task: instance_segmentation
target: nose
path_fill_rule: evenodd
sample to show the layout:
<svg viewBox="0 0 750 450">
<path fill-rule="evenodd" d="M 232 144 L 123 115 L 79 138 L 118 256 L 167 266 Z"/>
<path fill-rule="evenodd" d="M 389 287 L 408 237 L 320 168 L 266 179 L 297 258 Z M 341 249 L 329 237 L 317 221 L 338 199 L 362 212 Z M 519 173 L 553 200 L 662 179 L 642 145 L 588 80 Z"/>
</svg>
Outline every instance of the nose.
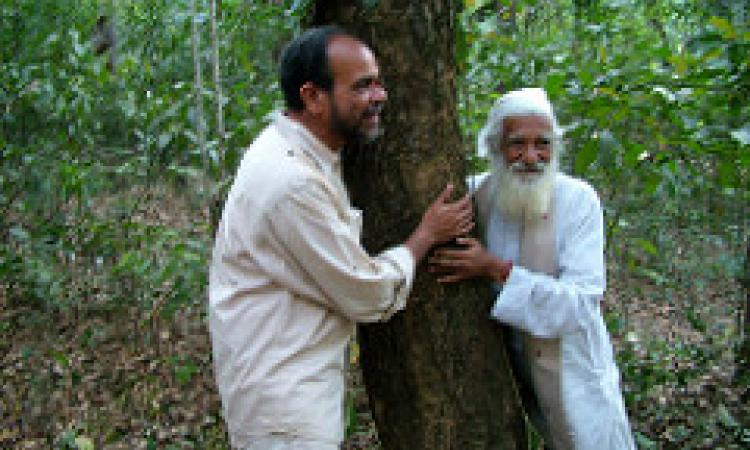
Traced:
<svg viewBox="0 0 750 450">
<path fill-rule="evenodd" d="M 372 87 L 371 91 L 370 98 L 372 102 L 381 103 L 385 102 L 388 96 L 386 88 L 381 84 L 379 84 Z"/>
<path fill-rule="evenodd" d="M 540 156 L 537 148 L 534 143 L 530 143 L 524 147 L 522 157 L 523 162 L 528 165 L 535 164 L 540 161 Z"/>
</svg>

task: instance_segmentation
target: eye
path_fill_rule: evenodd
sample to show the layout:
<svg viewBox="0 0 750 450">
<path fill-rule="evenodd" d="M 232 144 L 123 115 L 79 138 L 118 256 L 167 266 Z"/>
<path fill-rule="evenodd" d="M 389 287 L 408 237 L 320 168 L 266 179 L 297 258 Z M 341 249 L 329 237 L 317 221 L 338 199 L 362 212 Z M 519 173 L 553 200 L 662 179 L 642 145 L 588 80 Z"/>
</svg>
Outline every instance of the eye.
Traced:
<svg viewBox="0 0 750 450">
<path fill-rule="evenodd" d="M 536 140 L 536 145 L 539 147 L 547 147 L 551 145 L 551 139 L 547 138 L 541 138 Z"/>
<path fill-rule="evenodd" d="M 516 147 L 523 146 L 524 144 L 524 140 L 521 138 L 510 138 L 508 141 L 508 145 L 512 147 Z"/>
<path fill-rule="evenodd" d="M 363 92 L 378 88 L 385 89 L 385 88 L 381 80 L 377 78 L 366 77 L 359 80 L 353 85 L 353 89 L 358 92 Z"/>
</svg>

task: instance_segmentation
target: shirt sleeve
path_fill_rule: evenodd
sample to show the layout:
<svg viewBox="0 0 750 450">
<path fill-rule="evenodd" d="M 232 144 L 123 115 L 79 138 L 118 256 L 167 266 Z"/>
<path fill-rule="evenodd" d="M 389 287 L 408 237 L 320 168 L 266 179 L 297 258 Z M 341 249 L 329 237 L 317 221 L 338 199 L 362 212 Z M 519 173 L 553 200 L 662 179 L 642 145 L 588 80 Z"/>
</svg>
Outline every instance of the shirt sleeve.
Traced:
<svg viewBox="0 0 750 450">
<path fill-rule="evenodd" d="M 415 261 L 410 251 L 404 245 L 391 248 L 374 257 L 368 255 L 360 243 L 357 227 L 347 221 L 355 219 L 343 217 L 335 206 L 331 193 L 322 182 L 314 181 L 291 191 L 277 203 L 269 217 L 271 228 L 281 244 L 316 286 L 314 299 L 340 312 L 351 320 L 362 322 L 371 322 L 387 320 L 396 312 L 404 308 L 413 280 L 415 269 Z"/>
<path fill-rule="evenodd" d="M 545 338 L 555 338 L 579 328 L 587 328 L 595 320 L 601 320 L 599 304 L 605 289 L 603 214 L 598 197 L 590 187 L 570 203 L 571 215 L 561 214 L 557 219 L 564 222 L 556 231 L 564 234 L 558 255 L 560 272 L 558 278 L 532 271 L 519 265 L 514 266 L 499 295 L 491 313 L 493 317 L 502 322 L 524 330 L 535 336 Z"/>
</svg>

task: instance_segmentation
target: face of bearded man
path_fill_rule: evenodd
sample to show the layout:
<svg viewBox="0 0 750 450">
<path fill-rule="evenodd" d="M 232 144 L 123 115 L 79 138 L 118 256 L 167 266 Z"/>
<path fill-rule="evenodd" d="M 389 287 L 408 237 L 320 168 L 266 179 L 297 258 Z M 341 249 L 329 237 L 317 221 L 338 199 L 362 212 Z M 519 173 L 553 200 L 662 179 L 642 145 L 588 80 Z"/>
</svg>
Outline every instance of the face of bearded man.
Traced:
<svg viewBox="0 0 750 450">
<path fill-rule="evenodd" d="M 362 112 L 352 111 L 347 115 L 341 112 L 334 101 L 331 104 L 331 128 L 338 134 L 350 142 L 370 143 L 383 134 L 379 122 L 380 118 L 379 115 L 383 107 L 383 103 L 368 105 Z"/>
<path fill-rule="evenodd" d="M 380 123 L 380 114 L 387 98 L 387 92 L 382 83 L 378 65 L 370 49 L 360 42 L 348 37 L 336 37 L 331 40 L 328 49 L 329 64 L 333 81 L 333 85 L 328 95 L 329 109 L 328 124 L 331 134 L 343 142 L 370 141 L 382 134 Z"/>
<path fill-rule="evenodd" d="M 558 166 L 557 158 L 552 156 L 552 128 L 548 119 L 543 116 L 531 116 L 507 116 L 503 122 L 503 139 L 500 152 L 492 152 L 491 157 L 493 172 L 496 176 L 495 197 L 502 212 L 511 219 L 540 217 L 549 211 L 554 187 L 554 181 Z"/>
</svg>

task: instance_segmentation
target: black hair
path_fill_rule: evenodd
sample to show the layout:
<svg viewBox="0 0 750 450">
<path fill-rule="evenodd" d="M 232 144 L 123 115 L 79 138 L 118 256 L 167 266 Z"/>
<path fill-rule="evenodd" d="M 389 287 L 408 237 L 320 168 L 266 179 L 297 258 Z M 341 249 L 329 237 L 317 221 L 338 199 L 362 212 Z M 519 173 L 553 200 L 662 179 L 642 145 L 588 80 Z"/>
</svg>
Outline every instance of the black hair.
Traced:
<svg viewBox="0 0 750 450">
<path fill-rule="evenodd" d="M 335 25 L 327 25 L 309 29 L 288 44 L 284 49 L 281 55 L 279 68 L 280 82 L 286 104 L 289 109 L 299 111 L 304 107 L 299 91 L 301 86 L 307 82 L 311 82 L 322 89 L 330 91 L 333 85 L 333 77 L 330 71 L 327 50 L 328 43 L 333 37 L 341 35 L 346 36 L 352 36 L 342 28 Z"/>
</svg>

